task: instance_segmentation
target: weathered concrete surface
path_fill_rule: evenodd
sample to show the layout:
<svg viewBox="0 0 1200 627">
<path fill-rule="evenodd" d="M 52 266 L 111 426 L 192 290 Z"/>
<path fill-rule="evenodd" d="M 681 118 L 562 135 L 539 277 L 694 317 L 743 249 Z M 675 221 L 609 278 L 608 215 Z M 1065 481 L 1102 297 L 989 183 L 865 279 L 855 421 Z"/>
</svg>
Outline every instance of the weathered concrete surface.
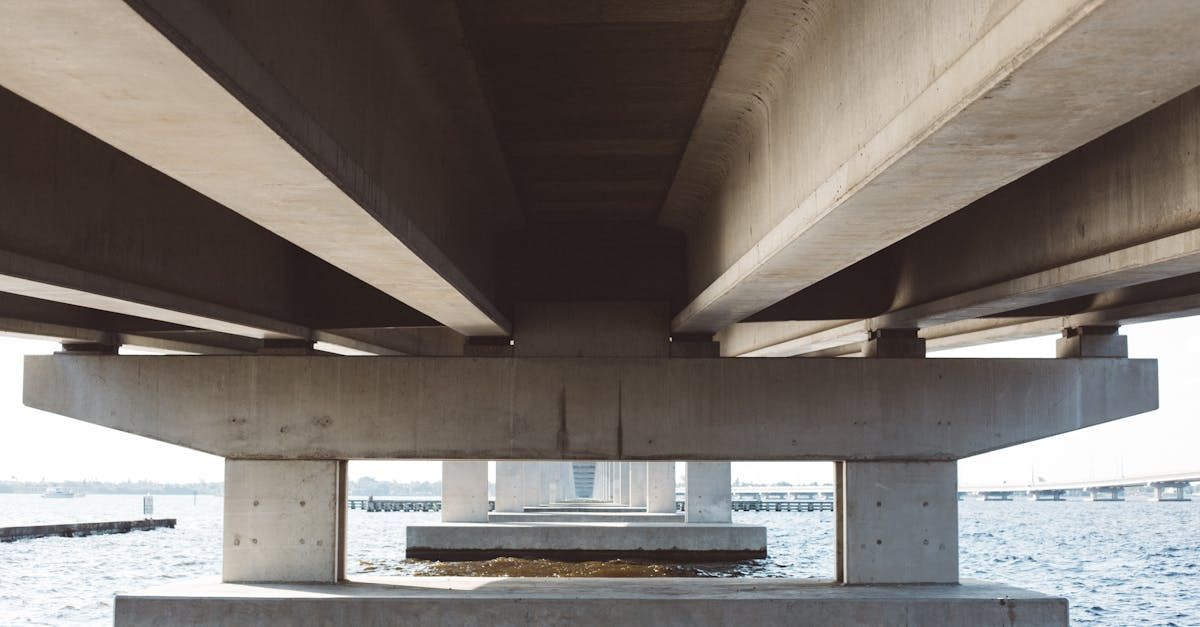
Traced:
<svg viewBox="0 0 1200 627">
<path fill-rule="evenodd" d="M 844 580 L 847 584 L 958 583 L 958 528 L 957 463 L 952 462 L 846 462 L 842 464 L 844 499 L 842 517 L 844 545 L 839 552 Z"/>
<path fill-rule="evenodd" d="M 226 460 L 222 580 L 229 582 L 337 582 L 344 577 L 345 462 L 328 461 Z"/>
<path fill-rule="evenodd" d="M 0 542 L 5 542 L 46 537 L 79 537 L 95 535 L 126 533 L 137 530 L 151 530 L 161 528 L 175 528 L 176 519 L 145 519 L 129 521 L 117 521 L 86 523 L 74 523 L 4 527 L 0 527 Z"/>
<path fill-rule="evenodd" d="M 1156 409 L 1158 364 L 1152 360 L 1106 359 L 892 359 L 882 360 L 469 358 L 292 356 L 184 357 L 55 355 L 26 357 L 24 401 L 28 406 L 228 457 L 278 458 L 750 460 L 846 459 L 956 459 Z"/>
<path fill-rule="evenodd" d="M 358 577 L 344 585 L 232 585 L 209 580 L 173 584 L 115 597 L 116 626 L 125 627 L 155 627 L 166 624 L 225 625 L 330 624 L 447 624 L 471 626 L 550 624 L 591 625 L 676 625 L 683 627 L 743 624 L 761 625 L 906 627 L 914 625 L 969 625 L 973 627 L 1066 627 L 1068 618 L 1068 600 L 997 584 L 970 581 L 957 586 L 840 586 L 806 580 L 736 579 L 453 578 L 431 577 L 402 578 Z"/>
<path fill-rule="evenodd" d="M 686 465 L 686 501 L 685 514 L 687 523 L 732 523 L 731 496 L 731 462 L 702 462 L 688 461 Z"/>
<path fill-rule="evenodd" d="M 647 462 L 632 462 L 629 464 L 630 470 L 629 482 L 630 498 L 629 502 L 630 506 L 645 508 L 647 504 L 646 492 L 647 486 Z"/>
<path fill-rule="evenodd" d="M 691 303 L 674 317 L 676 331 L 714 331 L 738 321 L 931 224 L 1001 186 L 1200 84 L 1200 51 L 1193 42 L 1200 6 L 1187 0 L 1155 3 L 1153 12 L 1135 0 L 1046 2 L 930 0 L 925 2 L 864 4 L 829 1 L 799 6 L 790 2 L 750 3 L 736 28 L 662 218 L 668 225 L 687 226 Z"/>
<path fill-rule="evenodd" d="M 444 324 L 466 334 L 506 334 L 508 323 L 489 300 L 490 230 L 485 224 L 512 212 L 512 194 L 471 63 L 457 37 L 441 35 L 460 29 L 453 7 L 439 3 L 387 8 L 345 3 L 225 5 L 222 11 L 200 3 L 136 2 L 107 1 L 6 3 L 0 12 L 0 83 L 18 94 Z M 336 33 L 339 46 L 310 45 L 323 34 Z M 150 19 L 181 43 L 186 53 L 146 20 Z M 288 28 L 277 28 L 281 11 L 289 16 Z M 387 28 L 387 36 L 366 36 L 372 28 Z M 398 80 L 375 81 L 375 72 L 384 72 Z"/>
<path fill-rule="evenodd" d="M 488 522 L 499 523 L 535 523 L 542 522 L 565 523 L 585 523 L 590 522 L 613 523 L 681 523 L 685 521 L 684 515 L 680 513 L 613 512 L 609 511 L 575 512 L 563 512 L 536 511 L 519 513 L 503 513 L 491 512 L 488 517 Z"/>
<path fill-rule="evenodd" d="M 835 319 L 851 315 L 859 290 L 876 289 L 883 304 L 866 320 L 847 320 L 840 323 L 775 324 L 757 327 L 758 333 L 726 332 L 721 335 L 726 355 L 763 356 L 795 355 L 862 340 L 867 330 L 890 327 L 925 328 L 1009 312 L 1036 313 L 1041 306 L 1200 271 L 1200 192 L 1195 182 L 1200 150 L 1200 91 L 1193 90 L 985 197 L 923 231 L 823 282 L 821 295 L 803 291 L 756 315 L 753 320 L 807 319 L 814 299 Z M 877 275 L 889 276 L 882 286 L 864 286 L 863 277 Z M 840 298 L 845 304 L 828 304 Z"/>
<path fill-rule="evenodd" d="M 673 513 L 676 509 L 675 484 L 675 462 L 670 462 L 653 461 L 647 462 L 646 511 L 650 513 Z"/>
<path fill-rule="evenodd" d="M 719 561 L 762 558 L 767 555 L 766 528 L 761 526 L 708 523 L 493 523 L 481 524 L 451 523 L 407 526 L 406 555 L 410 558 L 451 560 L 456 559 L 488 559 L 505 556 L 558 559 L 586 559 L 639 558 L 691 561 Z"/>
<path fill-rule="evenodd" d="M 515 513 L 522 512 L 525 505 L 523 495 L 523 467 L 521 462 L 503 461 L 495 461 L 495 488 L 496 492 L 495 505 L 495 513 L 508 512 Z"/>
<path fill-rule="evenodd" d="M 441 518 L 443 522 L 487 522 L 489 506 L 488 491 L 488 461 L 442 461 L 442 499 Z"/>
</svg>

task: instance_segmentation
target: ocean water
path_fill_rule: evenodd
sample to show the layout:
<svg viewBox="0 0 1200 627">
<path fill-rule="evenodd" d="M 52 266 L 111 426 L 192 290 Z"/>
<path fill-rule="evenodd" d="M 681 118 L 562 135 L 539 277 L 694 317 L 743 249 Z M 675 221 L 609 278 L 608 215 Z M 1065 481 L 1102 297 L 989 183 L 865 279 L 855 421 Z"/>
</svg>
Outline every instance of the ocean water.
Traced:
<svg viewBox="0 0 1200 627">
<path fill-rule="evenodd" d="M 960 502 L 960 565 L 962 576 L 997 581 L 1069 598 L 1073 625 L 1161 625 L 1200 626 L 1200 502 L 1170 503 L 1131 501 L 1116 503 L 1015 501 L 1011 502 Z M 155 516 L 178 518 L 177 528 L 82 538 L 48 538 L 0 544 L 0 625 L 112 624 L 112 596 L 167 582 L 220 573 L 221 498 L 206 496 L 155 496 Z M 832 514 L 827 512 L 734 512 L 735 522 L 767 525 L 770 557 L 745 563 L 687 566 L 622 563 L 565 564 L 503 560 L 480 564 L 440 564 L 404 561 L 404 526 L 438 521 L 438 513 L 373 513 L 349 511 L 348 572 L 381 574 L 507 574 L 652 575 L 832 578 L 834 569 Z M 0 494 L 0 526 L 141 518 L 141 496 L 94 495 L 74 500 L 41 499 L 39 495 Z"/>
</svg>

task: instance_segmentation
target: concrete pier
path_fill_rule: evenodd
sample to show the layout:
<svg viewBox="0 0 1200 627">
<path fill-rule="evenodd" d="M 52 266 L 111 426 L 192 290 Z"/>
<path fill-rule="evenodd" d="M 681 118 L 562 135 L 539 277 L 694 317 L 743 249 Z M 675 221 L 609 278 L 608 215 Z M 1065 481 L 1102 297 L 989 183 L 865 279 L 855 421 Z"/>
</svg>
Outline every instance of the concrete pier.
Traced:
<svg viewBox="0 0 1200 627">
<path fill-rule="evenodd" d="M 919 625 L 969 625 L 973 627 L 1066 626 L 1068 600 L 997 584 L 966 581 L 956 586 L 839 586 L 826 583 L 788 580 L 705 579 L 473 578 L 416 577 L 412 578 L 356 577 L 342 585 L 232 585 L 209 580 L 174 584 L 116 597 L 117 627 L 148 627 L 174 623 L 233 626 L 271 624 L 391 624 L 399 621 L 411 623 L 523 627 L 531 624 L 582 625 L 656 625 L 690 627 L 738 624 L 825 627 L 832 625 L 865 625 L 888 627 Z"/>
<path fill-rule="evenodd" d="M 646 476 L 647 480 L 646 495 L 647 500 L 646 509 L 648 513 L 672 513 L 676 511 L 675 485 L 675 462 L 647 462 L 646 469 Z"/>
<path fill-rule="evenodd" d="M 688 523 L 728 523 L 732 522 L 730 489 L 731 481 L 731 466 L 729 462 L 696 462 L 688 461 L 686 467 L 687 482 L 685 515 Z"/>
<path fill-rule="evenodd" d="M 406 556 L 410 558 L 446 560 L 476 560 L 500 557 L 546 558 L 564 560 L 634 558 L 673 561 L 734 561 L 767 557 L 766 527 L 754 525 L 642 522 L 591 522 L 585 523 L 553 522 L 515 523 L 480 524 L 450 523 L 435 525 L 411 525 L 407 527 Z"/>
<path fill-rule="evenodd" d="M 222 579 L 227 582 L 338 582 L 344 577 L 345 508 L 346 461 L 226 460 L 225 467 L 224 528 Z"/>
<path fill-rule="evenodd" d="M 442 461 L 442 503 L 441 516 L 443 522 L 487 522 L 489 514 L 488 481 L 488 463 L 484 461 Z"/>
<path fill-rule="evenodd" d="M 112 521 L 88 523 L 68 523 L 62 524 L 0 527 L 0 542 L 9 542 L 46 537 L 80 537 L 92 535 L 114 534 L 140 530 L 150 530 L 162 528 L 175 528 L 176 519 L 143 519 L 130 521 Z"/>
</svg>

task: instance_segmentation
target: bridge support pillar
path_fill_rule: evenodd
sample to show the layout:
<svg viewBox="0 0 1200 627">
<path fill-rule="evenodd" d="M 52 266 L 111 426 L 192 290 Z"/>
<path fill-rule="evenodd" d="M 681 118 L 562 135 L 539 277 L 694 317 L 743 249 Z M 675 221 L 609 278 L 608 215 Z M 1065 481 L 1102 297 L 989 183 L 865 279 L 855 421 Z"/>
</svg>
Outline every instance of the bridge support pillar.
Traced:
<svg viewBox="0 0 1200 627">
<path fill-rule="evenodd" d="M 696 462 L 688 461 L 687 466 L 687 478 L 685 520 L 689 523 L 731 523 L 731 462 Z"/>
<path fill-rule="evenodd" d="M 542 481 L 543 481 L 541 464 L 538 462 L 522 462 L 522 478 L 523 506 L 534 506 L 542 504 L 543 494 Z"/>
<path fill-rule="evenodd" d="M 954 461 L 923 462 L 844 462 L 840 464 L 839 499 L 839 573 L 844 584 L 958 583 L 957 467 Z"/>
<path fill-rule="evenodd" d="M 345 516 L 346 506 L 346 461 L 333 460 L 227 460 L 225 466 L 224 528 L 222 578 L 226 582 L 269 582 L 336 583 L 344 578 Z"/>
<path fill-rule="evenodd" d="M 647 513 L 672 513 L 676 511 L 675 488 L 675 462 L 646 462 L 646 505 Z"/>
<path fill-rule="evenodd" d="M 523 462 L 501 461 L 496 461 L 496 488 L 495 511 L 503 513 L 518 513 L 523 511 L 524 504 L 523 481 Z"/>
<path fill-rule="evenodd" d="M 647 466 L 647 462 L 629 462 L 629 504 L 634 507 L 646 507 L 647 503 L 646 493 L 647 487 L 647 475 L 646 470 Z"/>
<path fill-rule="evenodd" d="M 488 522 L 487 469 L 487 461 L 442 461 L 442 503 L 441 518 L 443 522 Z"/>
<path fill-rule="evenodd" d="M 1082 326 L 1063 329 L 1061 338 L 1056 341 L 1056 354 L 1058 358 L 1108 357 L 1116 358 L 1128 358 L 1128 348 L 1127 337 L 1118 333 L 1119 327 L 1115 326 Z"/>
<path fill-rule="evenodd" d="M 1189 484 L 1186 482 L 1162 482 L 1153 484 L 1156 500 L 1162 502 L 1179 502 L 1190 501 L 1191 499 L 1187 497 L 1185 490 Z"/>
</svg>

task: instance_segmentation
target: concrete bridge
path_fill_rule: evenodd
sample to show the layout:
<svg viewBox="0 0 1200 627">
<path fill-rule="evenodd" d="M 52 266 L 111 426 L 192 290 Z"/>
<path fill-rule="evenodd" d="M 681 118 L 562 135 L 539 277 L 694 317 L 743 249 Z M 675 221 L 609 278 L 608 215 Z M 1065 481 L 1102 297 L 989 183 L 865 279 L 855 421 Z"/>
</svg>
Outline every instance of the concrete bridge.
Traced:
<svg viewBox="0 0 1200 627">
<path fill-rule="evenodd" d="M 983 495 L 989 500 L 1010 500 L 1014 493 L 1025 493 L 1039 500 L 1062 500 L 1067 491 L 1085 491 L 1092 500 L 1112 501 L 1123 500 L 1125 487 L 1153 487 L 1157 501 L 1189 501 L 1186 490 L 1194 483 L 1200 482 L 1200 470 L 1135 476 L 1124 476 L 1117 478 L 1059 482 L 1041 482 L 1022 485 L 1000 485 L 959 487 L 960 492 Z"/>
<path fill-rule="evenodd" d="M 1200 4 L 1191 0 L 691 0 L 684 2 L 465 0 L 455 2 L 51 0 L 0 3 L 0 212 L 0 331 L 59 339 L 62 353 L 25 360 L 26 405 L 227 458 L 222 580 L 117 598 L 117 624 L 335 621 L 353 607 L 358 621 L 517 624 L 563 622 L 717 624 L 737 605 L 749 623 L 1067 624 L 1067 601 L 959 578 L 955 460 L 1156 409 L 1157 362 L 1131 359 L 1119 325 L 1200 312 L 1200 46 Z M 478 515 L 487 462 L 689 463 L 714 516 L 724 517 L 730 460 L 833 460 L 837 465 L 837 582 L 409 581 L 345 582 L 345 479 L 347 459 L 446 459 L 446 525 L 480 525 L 479 542 L 492 542 L 501 523 L 454 521 Z M 925 359 L 926 349 L 1061 332 L 1056 355 L 1027 360 Z M 643 541 L 609 523 L 562 523 L 618 548 L 640 549 Z M 188 354 L 121 356 L 125 344 Z M 730 530 L 723 520 L 671 524 Z"/>
</svg>

